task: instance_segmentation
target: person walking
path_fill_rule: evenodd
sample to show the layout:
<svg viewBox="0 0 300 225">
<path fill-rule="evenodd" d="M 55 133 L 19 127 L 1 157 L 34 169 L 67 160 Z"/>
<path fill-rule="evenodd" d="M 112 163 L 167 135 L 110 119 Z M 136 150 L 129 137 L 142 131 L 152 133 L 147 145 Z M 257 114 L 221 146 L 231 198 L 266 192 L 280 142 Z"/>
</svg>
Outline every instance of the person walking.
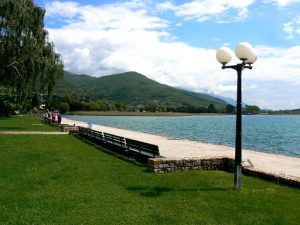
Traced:
<svg viewBox="0 0 300 225">
<path fill-rule="evenodd" d="M 88 123 L 88 128 L 91 129 L 92 129 L 92 122 L 90 120 Z"/>
<path fill-rule="evenodd" d="M 61 114 L 58 114 L 57 118 L 58 124 L 61 124 L 61 120 L 62 120 Z"/>
<path fill-rule="evenodd" d="M 51 119 L 52 121 L 50 122 L 55 123 L 55 113 L 53 111 L 51 115 Z"/>
</svg>

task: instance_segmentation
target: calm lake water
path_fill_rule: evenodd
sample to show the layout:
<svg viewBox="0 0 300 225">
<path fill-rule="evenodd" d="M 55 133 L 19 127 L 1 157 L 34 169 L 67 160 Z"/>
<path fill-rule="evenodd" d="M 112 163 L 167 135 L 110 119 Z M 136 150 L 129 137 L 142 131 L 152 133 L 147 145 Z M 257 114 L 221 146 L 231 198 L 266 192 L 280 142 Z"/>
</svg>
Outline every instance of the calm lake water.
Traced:
<svg viewBox="0 0 300 225">
<path fill-rule="evenodd" d="M 81 116 L 72 115 L 64 117 L 76 120 L 109 126 L 159 135 L 167 136 L 180 139 L 184 139 L 229 146 L 234 146 L 235 142 L 235 116 L 197 116 L 175 117 L 148 117 L 126 116 Z M 243 116 L 243 148 L 272 153 L 300 157 L 300 116 L 288 116 L 252 115 L 250 116 Z"/>
</svg>

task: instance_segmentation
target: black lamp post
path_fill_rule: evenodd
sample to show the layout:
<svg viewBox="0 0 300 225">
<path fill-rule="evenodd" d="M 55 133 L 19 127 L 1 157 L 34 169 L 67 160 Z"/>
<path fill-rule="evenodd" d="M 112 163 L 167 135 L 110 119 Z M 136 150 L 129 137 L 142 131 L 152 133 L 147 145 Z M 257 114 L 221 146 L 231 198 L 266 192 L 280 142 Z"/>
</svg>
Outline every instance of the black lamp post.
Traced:
<svg viewBox="0 0 300 225">
<path fill-rule="evenodd" d="M 236 47 L 235 54 L 242 62 L 235 65 L 227 66 L 225 65 L 232 60 L 232 54 L 230 49 L 226 47 L 223 47 L 218 50 L 216 55 L 217 59 L 222 65 L 222 69 L 233 69 L 237 71 L 237 95 L 236 116 L 236 128 L 235 151 L 235 165 L 234 182 L 236 189 L 241 190 L 242 161 L 242 77 L 242 72 L 245 68 L 252 69 L 252 64 L 256 61 L 257 57 L 256 51 L 252 47 L 251 45 L 245 42 L 242 42 Z"/>
</svg>

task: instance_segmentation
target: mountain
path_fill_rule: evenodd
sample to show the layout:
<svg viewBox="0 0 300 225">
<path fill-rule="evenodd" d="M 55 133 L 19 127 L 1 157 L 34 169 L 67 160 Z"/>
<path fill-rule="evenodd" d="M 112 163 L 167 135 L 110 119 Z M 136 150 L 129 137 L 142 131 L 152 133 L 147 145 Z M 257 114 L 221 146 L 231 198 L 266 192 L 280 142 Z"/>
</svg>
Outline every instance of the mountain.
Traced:
<svg viewBox="0 0 300 225">
<path fill-rule="evenodd" d="M 82 100 L 87 102 L 96 101 L 100 99 L 110 101 L 122 101 L 128 105 L 137 106 L 145 106 L 155 104 L 165 107 L 172 107 L 176 108 L 184 106 L 193 107 L 200 107 L 207 108 L 211 103 L 218 109 L 223 109 L 227 103 L 223 100 L 204 94 L 177 89 L 154 81 L 141 74 L 134 72 L 129 72 L 100 77 L 98 78 L 86 75 L 77 75 L 69 72 L 65 72 L 64 78 L 58 82 L 54 93 L 59 96 L 69 95 L 73 95 Z"/>
<path fill-rule="evenodd" d="M 225 101 L 226 103 L 231 105 L 236 106 L 236 100 L 232 98 L 228 97 L 225 97 L 213 94 L 209 94 L 212 96 L 216 98 L 218 98 Z M 242 101 L 242 106 L 243 108 L 247 106 L 245 105 L 249 105 L 247 103 L 243 102 Z"/>
</svg>

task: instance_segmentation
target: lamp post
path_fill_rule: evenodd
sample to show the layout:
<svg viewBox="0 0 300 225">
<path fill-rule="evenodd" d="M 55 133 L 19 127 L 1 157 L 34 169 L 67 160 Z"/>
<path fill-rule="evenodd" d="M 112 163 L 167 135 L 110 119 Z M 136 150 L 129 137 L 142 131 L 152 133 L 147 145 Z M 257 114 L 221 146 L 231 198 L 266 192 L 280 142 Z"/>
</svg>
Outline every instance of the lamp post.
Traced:
<svg viewBox="0 0 300 225">
<path fill-rule="evenodd" d="M 235 151 L 235 163 L 234 182 L 236 189 L 241 190 L 242 161 L 242 77 L 242 72 L 245 68 L 252 69 L 252 64 L 257 60 L 257 53 L 248 42 L 243 42 L 238 44 L 235 50 L 235 54 L 242 62 L 235 65 L 231 65 L 227 66 L 226 64 L 230 62 L 232 58 L 232 52 L 229 48 L 225 47 L 220 48 L 217 52 L 216 55 L 217 60 L 222 64 L 222 69 L 233 69 L 237 71 L 237 88 L 236 123 L 236 128 Z"/>
</svg>

